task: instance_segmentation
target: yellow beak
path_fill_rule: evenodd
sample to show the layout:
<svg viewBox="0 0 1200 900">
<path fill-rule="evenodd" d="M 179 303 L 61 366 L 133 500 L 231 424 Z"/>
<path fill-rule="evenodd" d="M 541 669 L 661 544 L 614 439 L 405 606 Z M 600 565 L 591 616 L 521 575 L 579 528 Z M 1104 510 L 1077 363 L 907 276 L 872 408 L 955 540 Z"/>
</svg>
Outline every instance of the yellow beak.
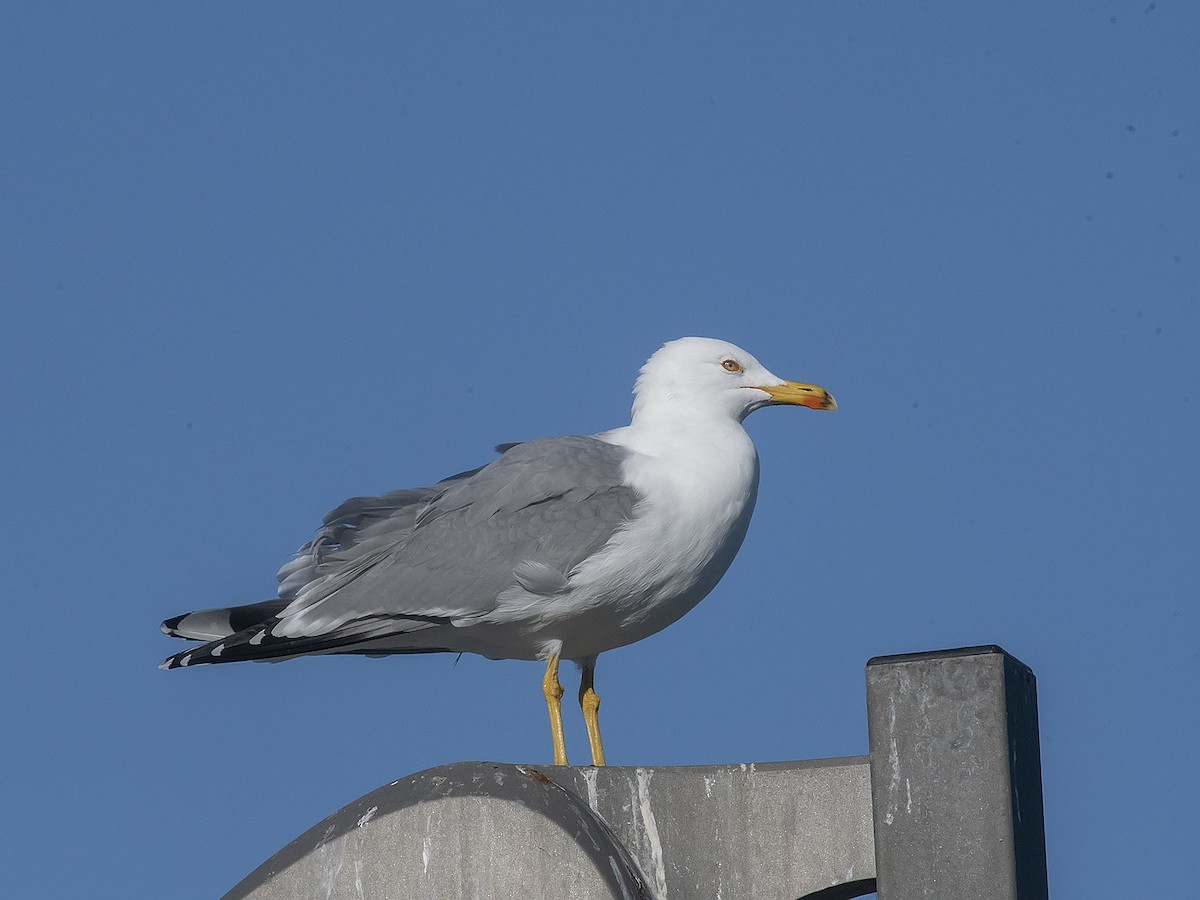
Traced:
<svg viewBox="0 0 1200 900">
<path fill-rule="evenodd" d="M 837 410 L 837 405 L 832 395 L 823 388 L 815 385 L 787 381 L 777 385 L 754 386 L 754 389 L 767 393 L 771 398 L 771 404 L 801 405 L 816 410 Z"/>
</svg>

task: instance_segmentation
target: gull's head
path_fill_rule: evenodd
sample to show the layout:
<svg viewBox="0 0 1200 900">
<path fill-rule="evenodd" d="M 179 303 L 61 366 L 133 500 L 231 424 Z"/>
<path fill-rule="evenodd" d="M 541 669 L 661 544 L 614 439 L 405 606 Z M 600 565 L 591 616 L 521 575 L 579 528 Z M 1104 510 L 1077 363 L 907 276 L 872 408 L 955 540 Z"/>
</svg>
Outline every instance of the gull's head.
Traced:
<svg viewBox="0 0 1200 900">
<path fill-rule="evenodd" d="M 661 418 L 729 418 L 740 422 L 752 411 L 768 405 L 795 405 L 824 410 L 837 409 L 833 397 L 824 389 L 811 384 L 789 381 L 773 374 L 746 351 L 730 343 L 709 338 L 685 337 L 665 344 L 643 366 L 635 387 L 634 421 L 644 417 Z"/>
</svg>

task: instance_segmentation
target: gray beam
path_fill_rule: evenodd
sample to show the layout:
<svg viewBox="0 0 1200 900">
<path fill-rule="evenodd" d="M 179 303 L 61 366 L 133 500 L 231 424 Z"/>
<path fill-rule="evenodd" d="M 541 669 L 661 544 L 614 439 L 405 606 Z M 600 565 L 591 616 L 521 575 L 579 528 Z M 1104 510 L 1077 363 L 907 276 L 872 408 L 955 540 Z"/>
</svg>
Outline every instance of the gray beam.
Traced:
<svg viewBox="0 0 1200 900">
<path fill-rule="evenodd" d="M 867 693 L 879 899 L 944 898 L 986 900 L 1045 900 L 1047 888 L 1035 679 L 1030 669 L 997 646 L 874 658 L 867 665 Z"/>
<path fill-rule="evenodd" d="M 638 862 L 655 898 L 782 898 L 786 900 L 817 895 L 832 900 L 859 896 L 874 890 L 874 862 L 869 768 L 865 756 L 839 759 L 685 767 L 550 768 L 543 770 L 555 781 L 588 802 Z"/>
<path fill-rule="evenodd" d="M 874 890 L 870 779 L 866 757 L 805 762 L 664 768 L 518 766 L 493 763 L 461 763 L 428 770 L 374 791 L 310 829 L 245 878 L 226 897 L 262 900 L 317 896 L 332 898 L 543 898 L 692 900 L 703 897 L 843 900 Z"/>
</svg>

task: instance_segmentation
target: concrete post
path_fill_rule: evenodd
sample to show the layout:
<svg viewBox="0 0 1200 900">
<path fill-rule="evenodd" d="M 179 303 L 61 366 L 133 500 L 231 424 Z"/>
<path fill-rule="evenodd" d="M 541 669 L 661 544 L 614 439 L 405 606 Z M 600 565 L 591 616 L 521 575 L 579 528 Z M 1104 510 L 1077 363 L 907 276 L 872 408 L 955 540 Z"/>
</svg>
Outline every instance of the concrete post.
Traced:
<svg viewBox="0 0 1200 900">
<path fill-rule="evenodd" d="M 975 898 L 990 900 L 1043 900 L 1048 896 L 1035 679 L 1030 669 L 997 646 L 875 658 L 867 665 L 867 694 L 879 899 Z"/>
</svg>

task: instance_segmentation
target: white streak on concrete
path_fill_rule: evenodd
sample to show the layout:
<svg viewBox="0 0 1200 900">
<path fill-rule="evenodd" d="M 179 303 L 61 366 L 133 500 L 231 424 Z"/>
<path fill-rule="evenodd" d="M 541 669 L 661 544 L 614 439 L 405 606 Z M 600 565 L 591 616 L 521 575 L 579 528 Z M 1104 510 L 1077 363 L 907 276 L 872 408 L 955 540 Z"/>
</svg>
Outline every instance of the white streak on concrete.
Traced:
<svg viewBox="0 0 1200 900">
<path fill-rule="evenodd" d="M 650 799 L 649 784 L 653 774 L 648 770 L 640 767 L 636 770 L 638 801 L 638 806 L 643 822 L 645 835 L 648 842 L 652 866 L 652 872 L 655 882 L 654 896 L 659 900 L 667 900 L 667 888 L 665 874 L 665 866 L 661 841 Z"/>
<path fill-rule="evenodd" d="M 888 728 L 890 737 L 888 757 L 891 771 L 891 781 L 888 787 L 887 795 L 888 799 L 884 820 L 887 825 L 893 825 L 895 814 L 898 810 L 898 793 L 901 776 L 896 729 L 896 710 L 895 697 L 889 699 L 889 717 Z"/>
<path fill-rule="evenodd" d="M 347 847 L 345 840 L 338 840 L 330 843 L 328 840 L 333 830 L 333 826 L 329 826 L 324 833 L 322 840 L 318 847 L 318 871 L 322 874 L 324 894 L 327 899 L 334 897 L 340 873 L 345 861 Z"/>
<path fill-rule="evenodd" d="M 423 875 L 428 881 L 429 875 L 429 865 L 431 860 L 432 848 L 432 837 L 431 833 L 432 821 L 432 813 L 427 813 L 426 818 L 422 851 L 422 857 Z"/>
<path fill-rule="evenodd" d="M 594 812 L 598 813 L 598 802 L 597 779 L 598 769 L 595 767 L 586 767 L 581 769 L 582 774 L 586 785 L 587 797 L 589 808 Z"/>
</svg>

